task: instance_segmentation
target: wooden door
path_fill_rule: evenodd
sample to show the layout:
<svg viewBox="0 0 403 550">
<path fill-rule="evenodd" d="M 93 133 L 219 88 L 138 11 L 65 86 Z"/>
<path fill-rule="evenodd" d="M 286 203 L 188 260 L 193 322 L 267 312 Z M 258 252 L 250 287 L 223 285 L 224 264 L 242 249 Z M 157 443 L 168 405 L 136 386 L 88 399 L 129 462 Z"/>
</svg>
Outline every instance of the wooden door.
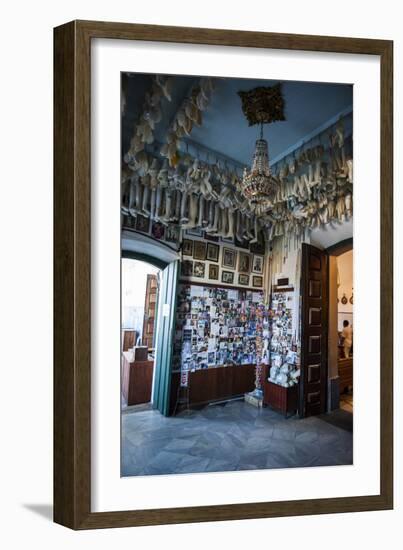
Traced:
<svg viewBox="0 0 403 550">
<path fill-rule="evenodd" d="M 172 262 L 161 272 L 162 276 L 161 288 L 159 293 L 158 302 L 158 313 L 156 341 L 155 371 L 153 389 L 153 407 L 157 409 L 163 414 L 167 416 L 170 412 L 170 397 L 172 356 L 174 339 L 176 304 L 178 269 L 179 260 Z"/>
<path fill-rule="evenodd" d="M 155 321 L 157 298 L 158 283 L 157 279 L 157 275 L 152 274 L 148 274 L 147 278 L 144 310 L 144 314 L 142 340 L 142 345 L 152 348 L 154 347 L 154 337 Z"/>
<path fill-rule="evenodd" d="M 301 285 L 301 370 L 299 394 L 299 413 L 301 417 L 320 414 L 326 412 L 327 392 L 327 351 L 328 329 L 328 258 L 327 253 L 305 243 L 302 246 Z"/>
</svg>

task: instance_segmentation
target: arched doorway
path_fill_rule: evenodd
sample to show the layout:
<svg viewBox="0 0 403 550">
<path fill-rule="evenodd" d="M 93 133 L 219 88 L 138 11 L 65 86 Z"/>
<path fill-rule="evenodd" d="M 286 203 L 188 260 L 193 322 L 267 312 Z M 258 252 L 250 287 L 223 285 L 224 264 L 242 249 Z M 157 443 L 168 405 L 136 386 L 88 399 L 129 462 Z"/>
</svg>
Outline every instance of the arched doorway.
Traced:
<svg viewBox="0 0 403 550">
<path fill-rule="evenodd" d="M 144 241 L 138 238 L 134 239 L 131 235 L 123 232 L 122 241 L 122 262 L 129 261 L 137 262 L 138 274 L 142 272 L 145 277 L 139 286 L 136 282 L 137 294 L 143 287 L 144 308 L 143 321 L 141 327 L 143 348 L 147 348 L 147 360 L 152 361 L 153 372 L 152 376 L 151 391 L 147 386 L 147 392 L 150 392 L 150 400 L 151 406 L 167 416 L 170 412 L 170 398 L 171 370 L 176 299 L 176 293 L 178 274 L 178 260 L 177 253 L 166 249 L 153 241 Z M 129 387 L 129 382 L 122 376 L 122 383 Z M 149 272 L 143 268 L 150 265 Z M 135 359 L 133 355 L 128 359 L 133 359 L 135 364 Z M 144 249 L 151 254 L 143 253 Z M 149 373 L 146 383 L 149 384 Z M 129 370 L 127 363 L 124 367 Z"/>
</svg>

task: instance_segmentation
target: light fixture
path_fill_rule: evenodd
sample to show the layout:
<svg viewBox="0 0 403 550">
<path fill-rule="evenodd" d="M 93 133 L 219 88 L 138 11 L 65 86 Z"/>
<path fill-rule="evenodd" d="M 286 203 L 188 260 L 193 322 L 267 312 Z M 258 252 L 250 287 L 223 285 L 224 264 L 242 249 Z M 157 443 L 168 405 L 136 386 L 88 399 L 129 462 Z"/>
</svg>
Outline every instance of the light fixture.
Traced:
<svg viewBox="0 0 403 550">
<path fill-rule="evenodd" d="M 268 143 L 263 136 L 263 124 L 268 123 L 285 120 L 284 113 L 284 100 L 282 95 L 281 84 L 270 87 L 259 87 L 247 92 L 242 91 L 238 92 L 242 102 L 242 109 L 250 127 L 251 125 L 260 124 L 260 136 L 256 142 L 251 169 L 244 168 L 243 179 L 239 184 L 240 191 L 247 200 L 255 212 L 260 214 L 272 206 L 278 187 L 278 179 L 271 174 L 269 163 Z"/>
<path fill-rule="evenodd" d="M 278 188 L 278 181 L 271 173 L 269 162 L 268 143 L 263 137 L 263 123 L 260 124 L 260 136 L 256 142 L 251 169 L 244 168 L 243 177 L 239 184 L 241 193 L 248 201 L 251 206 L 258 209 L 267 208 L 272 205 Z"/>
</svg>

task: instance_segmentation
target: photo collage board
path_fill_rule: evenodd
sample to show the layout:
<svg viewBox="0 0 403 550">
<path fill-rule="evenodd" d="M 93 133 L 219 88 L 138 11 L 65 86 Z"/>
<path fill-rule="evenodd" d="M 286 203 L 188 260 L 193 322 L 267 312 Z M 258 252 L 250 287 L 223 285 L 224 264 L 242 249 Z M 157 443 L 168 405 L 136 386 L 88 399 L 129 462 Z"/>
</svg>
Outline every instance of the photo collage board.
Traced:
<svg viewBox="0 0 403 550">
<path fill-rule="evenodd" d="M 292 329 L 293 325 L 292 321 L 294 301 L 294 292 L 287 292 L 277 291 L 272 293 L 271 299 L 270 318 L 270 365 L 280 368 L 284 365 L 297 367 L 299 364 L 299 345 L 297 338 Z"/>
<path fill-rule="evenodd" d="M 197 370 L 229 365 L 258 364 L 268 359 L 269 332 L 269 311 L 263 300 L 263 291 L 239 290 L 215 287 L 204 287 L 200 285 L 182 284 L 179 287 L 173 360 L 173 370 L 181 373 L 181 386 L 187 386 L 189 372 Z"/>
</svg>

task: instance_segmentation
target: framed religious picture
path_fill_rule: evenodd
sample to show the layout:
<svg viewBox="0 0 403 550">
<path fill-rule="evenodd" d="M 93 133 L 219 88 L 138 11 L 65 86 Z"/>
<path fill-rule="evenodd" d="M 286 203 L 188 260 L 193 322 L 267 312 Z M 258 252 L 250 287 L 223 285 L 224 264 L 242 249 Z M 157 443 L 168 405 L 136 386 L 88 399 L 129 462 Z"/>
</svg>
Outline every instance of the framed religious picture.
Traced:
<svg viewBox="0 0 403 550">
<path fill-rule="evenodd" d="M 217 264 L 209 264 L 209 279 L 214 280 L 218 280 L 219 278 L 219 265 Z"/>
<path fill-rule="evenodd" d="M 252 271 L 253 273 L 257 273 L 262 274 L 263 272 L 264 260 L 264 256 L 253 254 Z"/>
<path fill-rule="evenodd" d="M 189 239 L 183 239 L 182 246 L 182 254 L 185 256 L 192 256 L 193 254 L 193 241 Z"/>
<path fill-rule="evenodd" d="M 138 215 L 135 219 L 135 226 L 136 230 L 146 233 L 149 233 L 150 229 L 150 219 L 144 216 Z"/>
<path fill-rule="evenodd" d="M 164 238 L 166 226 L 159 222 L 152 222 L 151 229 L 151 233 L 154 238 L 158 240 L 162 240 Z"/>
<path fill-rule="evenodd" d="M 393 45 L 391 41 L 84 21 L 74 21 L 54 29 L 54 62 L 54 521 L 74 529 L 86 529 L 391 509 L 393 505 L 393 146 Z M 288 279 L 287 287 L 272 289 L 269 304 L 262 289 L 266 253 L 270 253 L 270 280 Z M 249 438 L 230 440 L 228 434 L 240 421 Z M 169 243 L 177 236 L 175 227 L 185 235 L 181 256 Z M 128 329 L 142 334 L 143 345 L 132 351 Z M 140 389 L 133 364 L 141 359 L 145 369 Z M 211 241 L 201 240 L 205 231 L 220 239 L 221 256 Z M 183 194 L 183 174 L 192 179 L 192 193 Z M 190 392 L 187 403 L 177 398 L 186 387 L 204 389 Z M 343 332 L 343 359 L 337 362 L 339 332 Z M 235 249 L 234 239 L 249 242 L 249 250 Z M 209 403 L 225 401 L 225 416 Z M 255 422 L 251 401 L 259 406 L 259 426 Z M 200 439 L 202 425 L 203 445 L 182 444 Z M 216 447 L 217 438 L 226 440 L 225 448 Z M 152 404 L 139 414 L 136 405 Z M 370 316 L 368 304 L 378 304 Z M 200 239 L 190 245 L 189 234 Z M 243 402 L 231 398 L 247 394 Z M 137 304 L 145 308 L 139 318 Z M 256 180 L 255 165 L 262 167 Z"/>
<path fill-rule="evenodd" d="M 207 243 L 207 255 L 206 259 L 214 262 L 218 262 L 219 258 L 219 245 L 214 244 L 210 243 Z"/>
<path fill-rule="evenodd" d="M 237 252 L 234 248 L 223 247 L 222 250 L 222 259 L 221 263 L 223 267 L 231 269 L 235 269 L 236 265 Z"/>
<path fill-rule="evenodd" d="M 169 224 L 166 229 L 165 238 L 166 241 L 170 243 L 178 244 L 179 242 L 180 229 L 179 226 Z"/>
<path fill-rule="evenodd" d="M 184 260 L 181 264 L 181 275 L 187 277 L 191 277 L 193 274 L 193 261 L 188 260 Z"/>
<path fill-rule="evenodd" d="M 246 273 L 246 274 L 250 273 L 251 269 L 251 254 L 240 251 L 239 254 L 238 267 L 238 271 L 241 273 Z"/>
<path fill-rule="evenodd" d="M 193 258 L 197 260 L 206 260 L 206 243 L 202 241 L 194 241 L 193 244 Z"/>
<path fill-rule="evenodd" d="M 222 271 L 221 278 L 222 282 L 228 284 L 233 284 L 234 280 L 234 273 L 229 271 Z"/>
<path fill-rule="evenodd" d="M 263 277 L 261 276 L 253 276 L 253 278 L 252 283 L 254 287 L 262 287 L 263 285 Z"/>
<path fill-rule="evenodd" d="M 194 262 L 193 271 L 193 276 L 197 278 L 204 278 L 205 276 L 205 263 L 203 262 L 196 261 Z"/>
</svg>

